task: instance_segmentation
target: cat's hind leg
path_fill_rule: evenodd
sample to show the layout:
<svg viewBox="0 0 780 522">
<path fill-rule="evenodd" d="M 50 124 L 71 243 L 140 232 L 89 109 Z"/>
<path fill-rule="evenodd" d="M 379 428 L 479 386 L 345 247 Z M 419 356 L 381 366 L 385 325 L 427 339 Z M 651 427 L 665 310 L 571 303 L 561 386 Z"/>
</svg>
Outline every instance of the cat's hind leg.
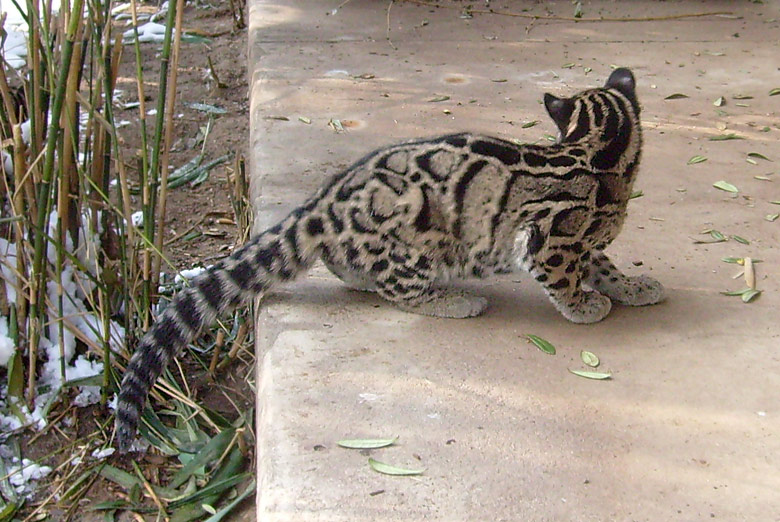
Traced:
<svg viewBox="0 0 780 522">
<path fill-rule="evenodd" d="M 436 287 L 438 272 L 426 256 L 417 254 L 409 249 L 397 247 L 388 250 L 388 255 L 379 262 L 385 266 L 381 273 L 376 273 L 376 287 L 379 295 L 392 302 L 400 309 L 411 313 L 446 318 L 465 318 L 479 315 L 487 308 L 487 300 L 483 297 L 473 295 L 461 290 L 448 288 Z"/>
<path fill-rule="evenodd" d="M 344 283 L 349 288 L 353 290 L 360 291 L 373 292 L 377 291 L 376 282 L 368 275 L 359 271 L 351 269 L 345 266 L 338 264 L 327 259 L 323 256 L 322 260 L 326 267 Z"/>
</svg>

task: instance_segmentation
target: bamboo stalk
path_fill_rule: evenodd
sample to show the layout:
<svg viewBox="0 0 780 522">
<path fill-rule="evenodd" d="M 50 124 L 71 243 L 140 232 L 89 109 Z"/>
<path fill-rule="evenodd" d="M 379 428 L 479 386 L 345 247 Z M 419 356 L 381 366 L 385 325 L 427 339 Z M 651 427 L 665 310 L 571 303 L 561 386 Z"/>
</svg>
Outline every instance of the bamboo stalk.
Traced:
<svg viewBox="0 0 780 522">
<path fill-rule="evenodd" d="M 52 204 L 50 196 L 54 168 L 55 152 L 60 133 L 59 124 L 63 109 L 67 79 L 67 73 L 70 69 L 75 40 L 82 17 L 83 0 L 74 0 L 73 8 L 65 40 L 63 42 L 62 61 L 60 67 L 60 75 L 57 79 L 49 126 L 47 133 L 44 163 L 37 199 L 39 205 L 35 228 L 33 267 L 34 292 L 38 294 L 31 304 L 31 319 L 36 322 L 31 341 L 31 347 L 29 360 L 30 366 L 27 395 L 30 402 L 35 397 L 35 371 L 37 359 L 37 350 L 41 332 L 38 326 L 43 323 L 45 312 L 46 269 L 44 269 L 45 253 L 48 242 L 46 231 L 49 212 Z"/>
<path fill-rule="evenodd" d="M 177 0 L 176 11 L 172 67 L 170 73 L 170 81 L 166 95 L 168 99 L 166 103 L 167 108 L 161 165 L 161 180 L 157 222 L 159 227 L 155 237 L 155 245 L 158 252 L 163 250 L 164 227 L 166 216 L 168 180 L 169 170 L 169 152 L 172 145 L 173 119 L 176 99 L 179 57 L 182 29 L 182 17 L 184 6 L 184 0 Z M 152 285 L 156 288 L 158 284 L 161 264 L 161 256 L 155 256 L 152 268 Z"/>
</svg>

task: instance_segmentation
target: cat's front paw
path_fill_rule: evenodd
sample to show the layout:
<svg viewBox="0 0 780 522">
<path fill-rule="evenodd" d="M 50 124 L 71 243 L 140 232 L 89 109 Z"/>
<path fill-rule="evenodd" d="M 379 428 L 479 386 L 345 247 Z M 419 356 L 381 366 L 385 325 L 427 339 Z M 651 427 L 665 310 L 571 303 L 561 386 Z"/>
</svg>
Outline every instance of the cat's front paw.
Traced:
<svg viewBox="0 0 780 522">
<path fill-rule="evenodd" d="M 633 277 L 628 277 L 624 285 L 624 291 L 617 296 L 611 298 L 620 304 L 631 306 L 644 306 L 659 303 L 665 299 L 665 290 L 663 286 L 660 282 L 649 276 L 644 275 Z"/>
<path fill-rule="evenodd" d="M 594 323 L 602 320 L 608 315 L 611 309 L 611 302 L 610 298 L 596 291 L 583 292 L 582 300 L 574 306 L 559 306 L 559 311 L 569 320 L 575 323 L 581 324 Z"/>
</svg>

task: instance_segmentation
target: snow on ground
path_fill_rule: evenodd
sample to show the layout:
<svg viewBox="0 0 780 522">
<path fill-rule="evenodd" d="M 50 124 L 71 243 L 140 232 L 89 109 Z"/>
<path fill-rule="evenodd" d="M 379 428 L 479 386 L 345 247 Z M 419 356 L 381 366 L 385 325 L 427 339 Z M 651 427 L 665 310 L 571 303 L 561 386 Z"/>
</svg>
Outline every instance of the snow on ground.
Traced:
<svg viewBox="0 0 780 522">
<path fill-rule="evenodd" d="M 49 327 L 41 338 L 39 347 L 42 361 L 38 378 L 39 389 L 32 411 L 14 397 L 9 397 L 7 387 L 0 390 L 0 442 L 4 442 L 1 434 L 20 429 L 42 430 L 47 424 L 48 412 L 57 399 L 64 382 L 100 375 L 103 371 L 103 361 L 92 360 L 85 354 L 77 354 L 77 339 L 100 350 L 106 339 L 114 352 L 124 345 L 125 332 L 123 326 L 114 321 L 109 321 L 108 330 L 89 302 L 95 285 L 87 274 L 78 271 L 67 260 L 59 279 L 49 281 L 47 287 L 48 301 L 53 304 L 46 321 Z M 18 493 L 28 495 L 34 490 L 34 481 L 51 472 L 49 468 L 20 459 L 20 455 L 12 455 L 6 446 L 0 444 L 0 457 Z M 97 253 L 100 249 L 99 230 L 91 230 L 91 223 L 100 223 L 100 218 L 92 220 L 89 215 L 84 215 L 77 249 L 69 236 L 65 246 L 92 275 L 97 275 Z M 5 283 L 6 300 L 10 304 L 16 303 L 16 245 L 0 237 L 0 271 Z M 15 353 L 16 348 L 9 334 L 9 317 L 0 316 L 0 365 L 6 366 Z M 100 386 L 80 386 L 78 395 L 71 402 L 80 407 L 96 403 L 100 398 Z M 49 234 L 55 237 L 57 214 L 53 211 L 49 221 Z M 55 267 L 56 251 L 50 244 L 46 259 Z"/>
</svg>

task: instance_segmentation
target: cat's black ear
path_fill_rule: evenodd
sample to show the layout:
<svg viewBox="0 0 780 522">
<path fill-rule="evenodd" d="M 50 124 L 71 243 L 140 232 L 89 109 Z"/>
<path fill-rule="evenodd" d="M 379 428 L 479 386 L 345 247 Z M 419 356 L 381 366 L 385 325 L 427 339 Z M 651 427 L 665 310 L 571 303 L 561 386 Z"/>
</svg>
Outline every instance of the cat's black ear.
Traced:
<svg viewBox="0 0 780 522">
<path fill-rule="evenodd" d="M 633 99 L 636 95 L 635 92 L 636 82 L 632 72 L 626 68 L 619 68 L 614 70 L 608 79 L 605 85 L 606 88 L 614 88 L 618 90 L 628 97 Z"/>
<path fill-rule="evenodd" d="M 545 93 L 544 98 L 544 104 L 549 114 L 558 126 L 563 132 L 567 128 L 574 108 L 573 102 L 569 99 L 565 99 L 559 98 L 549 93 Z"/>
</svg>

